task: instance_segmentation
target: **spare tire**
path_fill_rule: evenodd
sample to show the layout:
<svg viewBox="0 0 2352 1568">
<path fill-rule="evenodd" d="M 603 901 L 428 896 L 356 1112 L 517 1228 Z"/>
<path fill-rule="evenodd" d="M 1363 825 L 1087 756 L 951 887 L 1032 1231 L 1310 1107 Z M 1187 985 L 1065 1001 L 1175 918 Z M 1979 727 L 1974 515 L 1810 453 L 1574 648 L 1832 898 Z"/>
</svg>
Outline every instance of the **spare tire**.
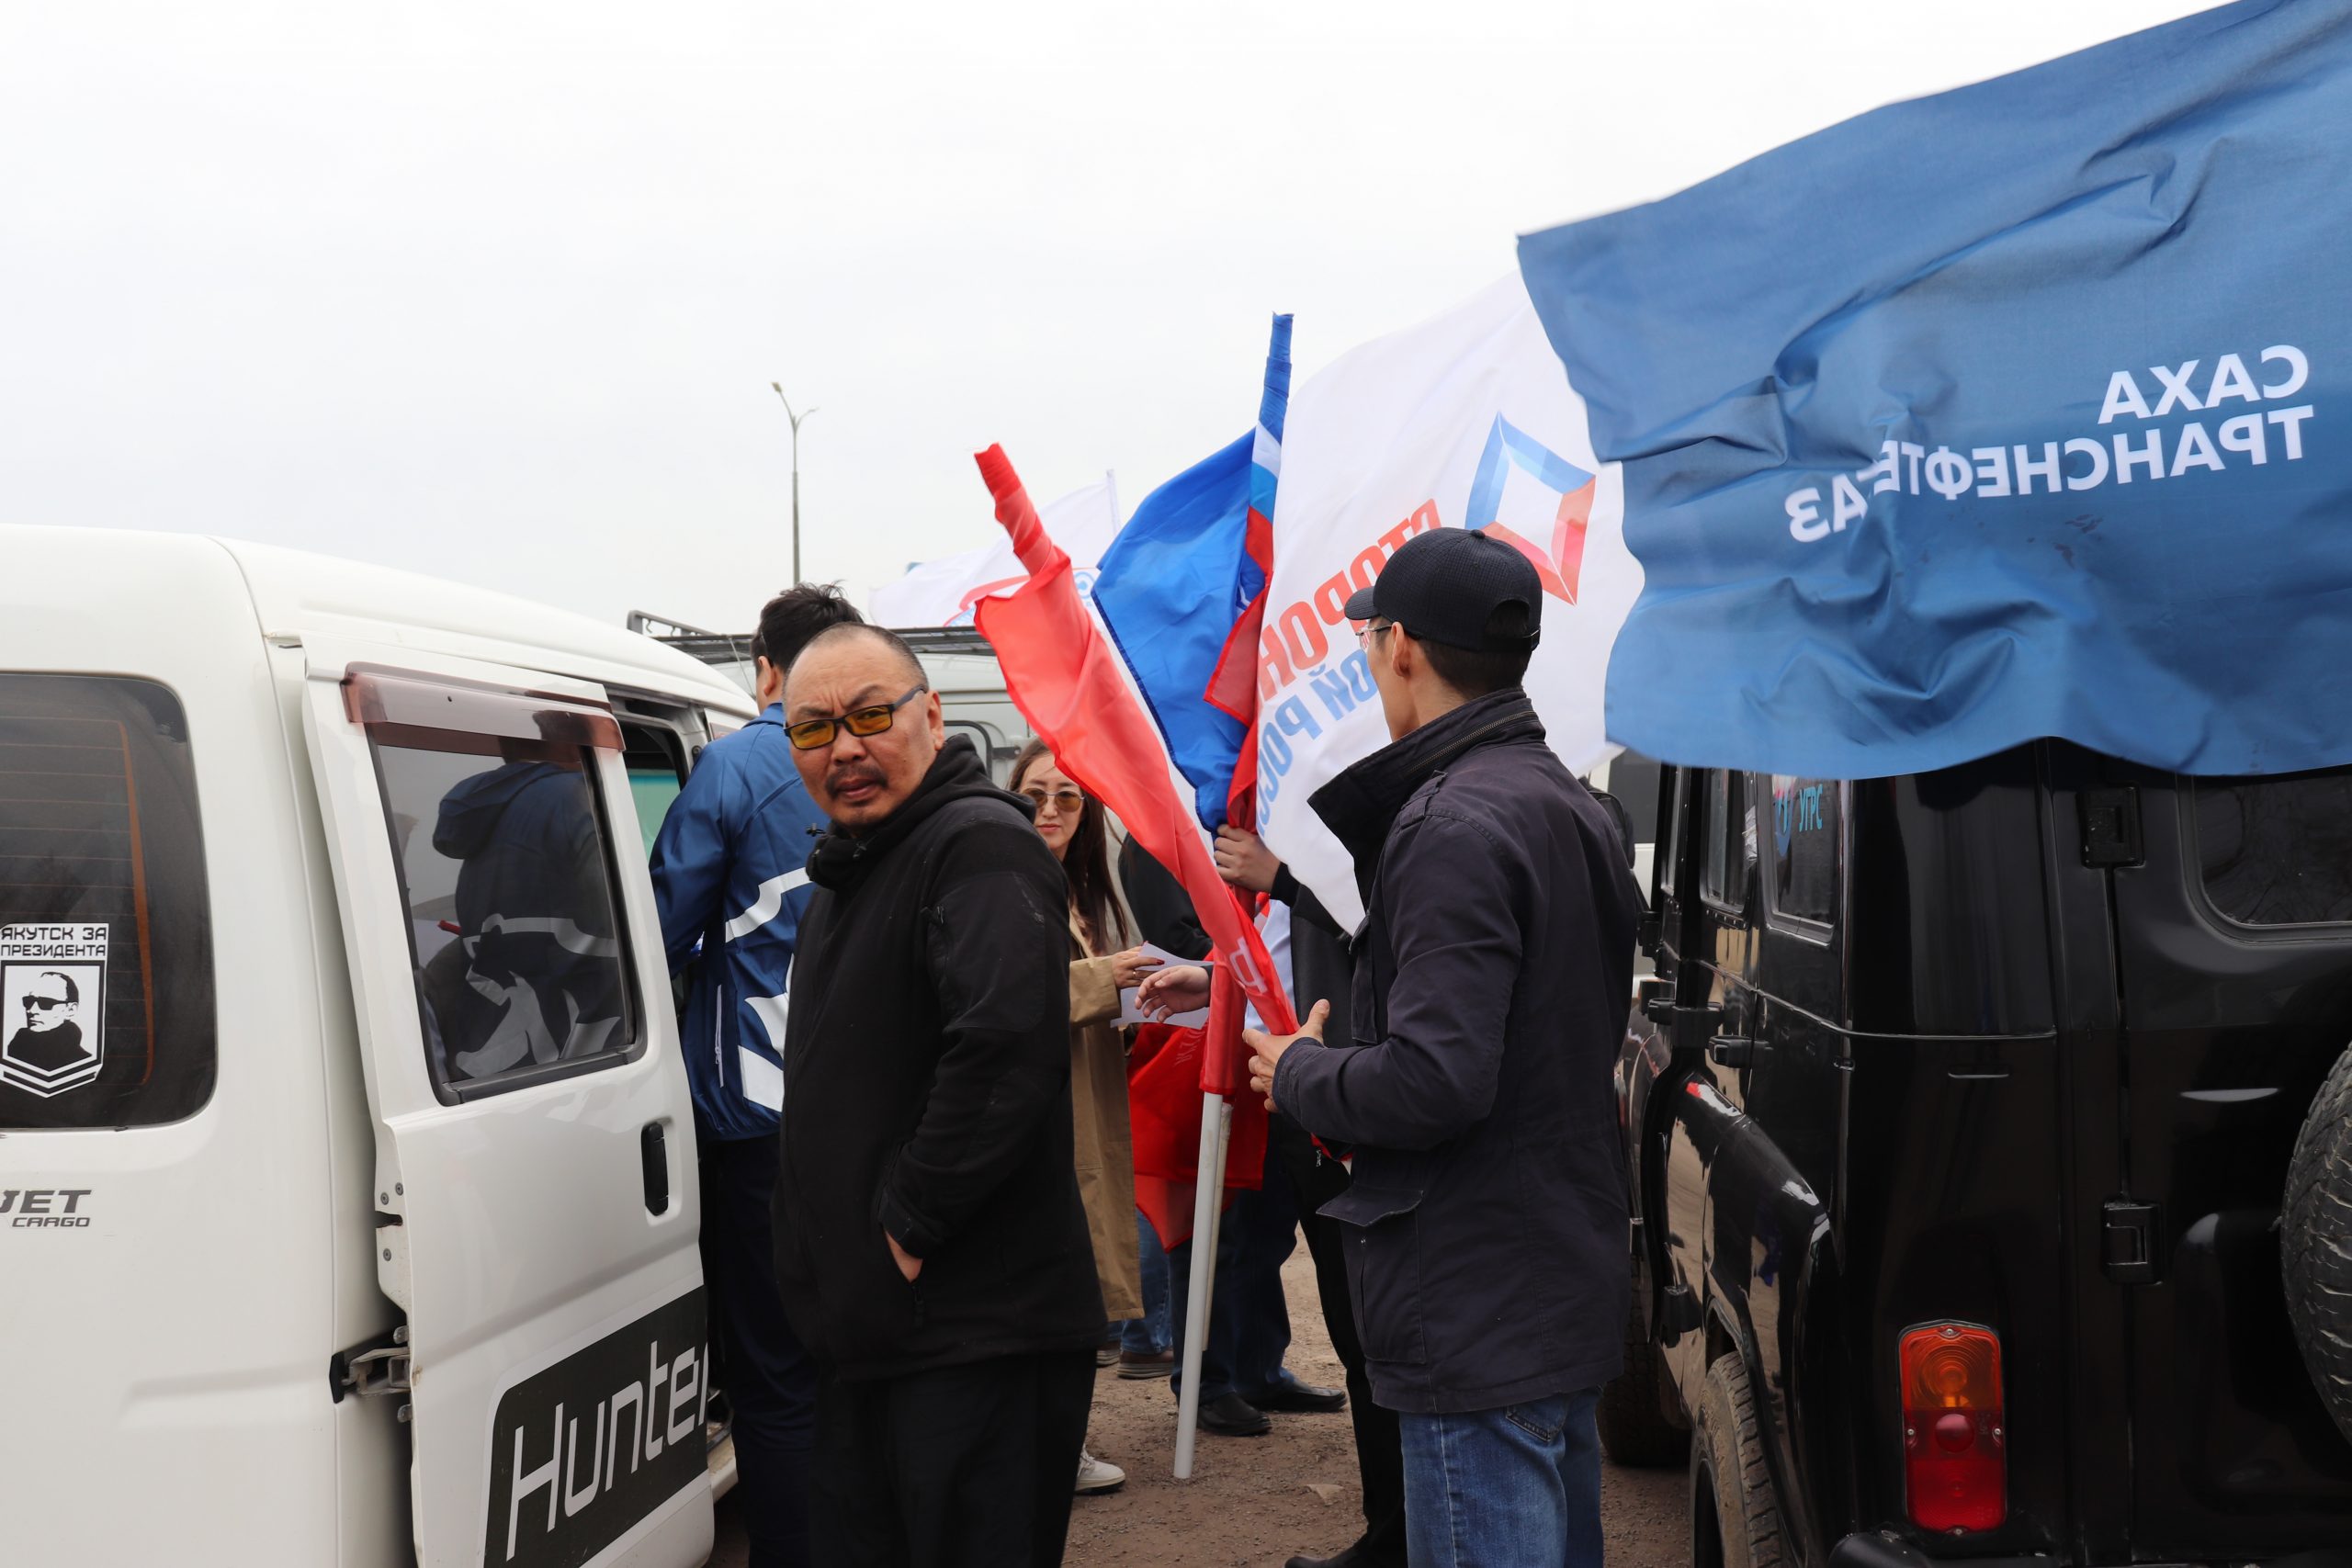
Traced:
<svg viewBox="0 0 2352 1568">
<path fill-rule="evenodd" d="M 2346 1049 L 2324 1080 L 2301 1130 L 2289 1168 L 2281 1217 L 2282 1275 L 2288 1309 L 2307 1368 L 2339 1427 L 2352 1439 L 2352 1049 Z"/>
</svg>

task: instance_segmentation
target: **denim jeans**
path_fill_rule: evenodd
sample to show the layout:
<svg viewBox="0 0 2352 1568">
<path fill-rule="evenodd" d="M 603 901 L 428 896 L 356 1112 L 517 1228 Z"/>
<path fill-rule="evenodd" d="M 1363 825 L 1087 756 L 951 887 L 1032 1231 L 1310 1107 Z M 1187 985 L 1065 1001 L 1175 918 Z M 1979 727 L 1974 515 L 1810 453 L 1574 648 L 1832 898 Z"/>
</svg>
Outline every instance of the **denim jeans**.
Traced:
<svg viewBox="0 0 2352 1568">
<path fill-rule="evenodd" d="M 1156 1354 L 1171 1349 L 1173 1344 L 1170 1301 L 1170 1271 L 1167 1256 L 1148 1219 L 1138 1210 L 1136 1219 L 1144 1315 L 1120 1324 L 1121 1350 L 1142 1355 Z"/>
<path fill-rule="evenodd" d="M 1569 1568 L 1601 1568 L 1600 1470 L 1595 1419 L 1598 1389 L 1488 1411 L 1453 1415 L 1401 1414 L 1399 1419 L 1404 1457 L 1408 1553 L 1411 1568 L 1522 1568 L 1526 1564 L 1560 1563 Z"/>
</svg>

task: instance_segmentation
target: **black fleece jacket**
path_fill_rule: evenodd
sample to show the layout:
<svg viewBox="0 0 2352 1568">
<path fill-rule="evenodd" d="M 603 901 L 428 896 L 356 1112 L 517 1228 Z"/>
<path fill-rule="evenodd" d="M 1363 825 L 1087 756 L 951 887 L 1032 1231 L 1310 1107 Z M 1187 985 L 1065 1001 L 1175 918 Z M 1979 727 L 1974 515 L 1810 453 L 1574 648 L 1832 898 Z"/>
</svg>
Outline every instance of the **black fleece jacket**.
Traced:
<svg viewBox="0 0 2352 1568">
<path fill-rule="evenodd" d="M 967 739 L 944 747 L 916 793 L 881 825 L 855 838 L 837 831 L 820 838 L 808 865 L 819 889 L 803 919 L 786 1033 L 780 1168 L 774 1208 L 777 1279 L 792 1327 L 829 1369 L 847 1380 L 889 1377 L 993 1357 L 1089 1347 L 1100 1339 L 1105 1316 L 1074 1172 L 1069 1065 L 1067 885 L 1021 800 L 993 786 Z M 885 1229 L 925 1266 L 910 1286 L 889 1256 Z"/>
</svg>

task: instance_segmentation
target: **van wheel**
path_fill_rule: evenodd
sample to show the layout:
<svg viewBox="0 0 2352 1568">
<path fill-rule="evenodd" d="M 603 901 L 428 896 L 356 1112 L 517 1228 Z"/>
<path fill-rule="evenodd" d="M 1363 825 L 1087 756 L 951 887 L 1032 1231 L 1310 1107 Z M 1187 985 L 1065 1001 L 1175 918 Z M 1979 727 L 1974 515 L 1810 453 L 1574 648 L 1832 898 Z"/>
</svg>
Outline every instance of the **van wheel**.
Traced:
<svg viewBox="0 0 2352 1568">
<path fill-rule="evenodd" d="M 1690 1438 L 1692 1568 L 1775 1568 L 1782 1560 L 1782 1535 L 1777 1500 L 1765 1461 L 1760 1432 L 1747 1372 L 1736 1351 L 1721 1357 L 1710 1367 Z"/>
<path fill-rule="evenodd" d="M 2352 1438 L 2352 1050 L 2345 1052 L 2324 1080 L 2301 1128 L 2289 1166 L 2281 1218 L 2281 1263 L 2287 1305 L 2307 1369 L 2339 1427 Z"/>
<path fill-rule="evenodd" d="M 1625 1336 L 1623 1373 L 1603 1387 L 1597 1403 L 1596 1420 L 1602 1451 L 1612 1463 L 1629 1467 L 1662 1467 L 1682 1463 L 1690 1446 L 1690 1430 L 1681 1415 L 1679 1399 L 1666 1371 L 1662 1355 L 1645 1329 L 1637 1301 L 1629 1312 Z"/>
</svg>

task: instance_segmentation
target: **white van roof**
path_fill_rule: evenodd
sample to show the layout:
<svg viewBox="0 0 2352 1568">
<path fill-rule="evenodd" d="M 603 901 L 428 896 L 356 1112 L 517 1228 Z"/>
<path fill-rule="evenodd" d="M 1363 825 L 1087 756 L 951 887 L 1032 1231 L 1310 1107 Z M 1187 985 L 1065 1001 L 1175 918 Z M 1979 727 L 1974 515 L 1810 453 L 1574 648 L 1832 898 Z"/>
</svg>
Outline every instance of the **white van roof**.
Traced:
<svg viewBox="0 0 2352 1568">
<path fill-rule="evenodd" d="M 526 599 L 407 571 L 270 546 L 209 536 L 109 529 L 0 525 L 0 557 L 9 568 L 80 586 L 97 613 L 153 613 L 168 621 L 185 604 L 131 604 L 106 592 L 109 565 L 136 555 L 148 571 L 176 556 L 189 570 L 163 574 L 187 593 L 220 592 L 225 585 L 216 565 L 224 551 L 243 577 L 262 637 L 282 642 L 331 634 L 595 681 L 609 687 L 671 695 L 748 718 L 755 712 L 747 694 L 698 661 L 640 634 Z"/>
</svg>

